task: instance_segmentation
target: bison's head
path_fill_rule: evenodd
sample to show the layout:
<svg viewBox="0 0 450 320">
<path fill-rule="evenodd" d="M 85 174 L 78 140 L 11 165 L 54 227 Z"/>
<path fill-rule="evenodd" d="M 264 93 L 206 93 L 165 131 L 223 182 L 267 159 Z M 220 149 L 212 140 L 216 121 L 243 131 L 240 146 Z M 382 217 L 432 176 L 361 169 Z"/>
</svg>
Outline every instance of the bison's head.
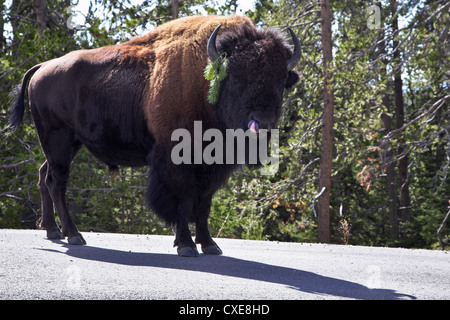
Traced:
<svg viewBox="0 0 450 320">
<path fill-rule="evenodd" d="M 292 70 L 299 61 L 301 53 L 300 43 L 293 31 L 289 28 L 294 44 L 293 54 L 285 37 L 280 32 L 273 29 L 261 30 L 244 25 L 236 29 L 224 33 L 217 37 L 220 26 L 213 32 L 208 42 L 208 55 L 211 61 L 215 61 L 221 57 L 225 56 L 227 60 L 227 76 L 220 84 L 219 98 L 213 105 L 217 115 L 227 128 L 250 130 L 257 133 L 259 129 L 272 129 L 280 115 L 284 90 L 293 86 L 299 79 L 298 74 Z"/>
</svg>

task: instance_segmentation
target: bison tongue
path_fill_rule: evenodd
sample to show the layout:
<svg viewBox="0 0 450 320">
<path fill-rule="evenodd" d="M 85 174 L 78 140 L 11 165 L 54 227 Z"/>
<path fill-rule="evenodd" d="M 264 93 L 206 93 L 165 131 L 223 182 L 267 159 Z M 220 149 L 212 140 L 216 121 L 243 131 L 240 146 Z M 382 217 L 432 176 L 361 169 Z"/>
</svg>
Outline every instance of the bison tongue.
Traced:
<svg viewBox="0 0 450 320">
<path fill-rule="evenodd" d="M 249 128 L 251 132 L 256 133 L 258 133 L 259 129 L 259 126 L 257 121 L 253 120 L 251 120 L 248 124 L 248 128 Z"/>
</svg>

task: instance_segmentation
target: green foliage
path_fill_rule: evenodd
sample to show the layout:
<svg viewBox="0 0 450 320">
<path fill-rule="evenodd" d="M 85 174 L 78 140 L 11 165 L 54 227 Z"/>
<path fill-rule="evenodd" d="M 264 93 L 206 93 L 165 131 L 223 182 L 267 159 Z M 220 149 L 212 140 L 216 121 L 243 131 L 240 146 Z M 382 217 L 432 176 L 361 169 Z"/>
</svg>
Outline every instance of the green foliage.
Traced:
<svg viewBox="0 0 450 320">
<path fill-rule="evenodd" d="M 204 74 L 205 79 L 210 82 L 208 94 L 208 102 L 212 104 L 216 104 L 219 98 L 221 82 L 227 77 L 228 71 L 228 61 L 226 56 L 222 56 L 214 61 L 212 61 L 205 67 Z"/>
<path fill-rule="evenodd" d="M 441 108 L 444 104 L 430 108 L 433 103 L 447 101 L 445 78 L 442 73 L 443 65 L 448 64 L 442 47 L 434 40 L 443 38 L 439 32 L 424 33 L 422 11 L 443 12 L 442 8 L 429 6 L 415 9 L 417 20 L 413 19 L 409 28 L 401 33 L 404 40 L 402 49 L 422 57 L 428 52 L 429 58 L 419 62 L 414 54 L 404 61 L 404 70 L 421 76 L 404 77 L 404 85 L 409 88 L 403 92 L 407 111 L 405 123 L 423 115 L 423 120 L 407 126 L 396 134 L 386 135 L 382 115 L 395 116 L 395 110 L 385 108 L 385 99 L 394 100 L 392 61 L 386 59 L 377 44 L 385 36 L 387 55 L 392 52 L 392 30 L 386 29 L 368 30 L 364 1 L 333 2 L 334 24 L 333 30 L 334 50 L 333 87 L 335 98 L 335 138 L 331 201 L 331 228 L 334 242 L 342 243 L 342 221 L 348 222 L 348 244 L 383 245 L 432 248 L 437 244 L 436 231 L 447 210 L 449 189 L 448 166 L 448 137 L 449 114 Z M 246 219 L 257 219 L 254 234 L 259 235 L 258 226 L 263 226 L 262 239 L 294 241 L 317 241 L 317 222 L 312 211 L 312 202 L 317 192 L 318 162 L 321 136 L 320 125 L 322 109 L 321 70 L 320 29 L 317 13 L 321 8 L 317 5 L 305 5 L 298 1 L 279 1 L 275 11 L 264 10 L 259 24 L 293 26 L 302 42 L 303 55 L 299 65 L 302 79 L 286 100 L 283 116 L 279 124 L 282 130 L 280 170 L 274 177 L 256 177 L 255 173 L 245 172 L 233 176 L 227 187 L 216 196 L 213 216 L 220 215 L 224 230 L 228 224 L 232 237 L 248 237 L 243 228 Z M 405 155 L 405 151 L 395 154 L 395 150 L 406 150 L 409 160 L 409 188 L 411 196 L 411 215 L 407 221 L 399 221 L 400 239 L 392 238 L 386 186 L 386 142 L 394 151 L 395 161 Z M 382 15 L 385 25 L 391 25 L 391 17 L 388 8 L 382 8 Z M 231 198 L 235 200 L 235 210 L 226 209 Z M 440 26 L 446 14 L 442 13 L 434 24 Z M 406 3 L 400 12 L 409 12 Z M 450 233 L 447 226 L 444 233 Z M 422 40 L 429 44 L 424 47 Z"/>
</svg>

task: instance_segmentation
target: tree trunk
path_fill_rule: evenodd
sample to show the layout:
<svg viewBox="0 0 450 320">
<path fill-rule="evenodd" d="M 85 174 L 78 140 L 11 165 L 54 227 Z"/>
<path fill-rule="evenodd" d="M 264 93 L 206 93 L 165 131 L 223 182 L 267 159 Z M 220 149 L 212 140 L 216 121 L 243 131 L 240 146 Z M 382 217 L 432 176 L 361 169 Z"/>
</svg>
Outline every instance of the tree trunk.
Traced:
<svg viewBox="0 0 450 320">
<path fill-rule="evenodd" d="M 332 71 L 330 70 L 332 66 L 332 50 L 331 27 L 331 22 L 332 18 L 329 0 L 321 0 L 321 21 L 323 60 L 324 78 L 323 83 L 324 105 L 322 135 L 321 158 L 319 180 L 319 191 L 325 188 L 325 190 L 318 200 L 318 228 L 319 230 L 318 241 L 324 243 L 329 243 L 331 239 L 330 228 L 330 194 L 331 182 L 332 162 L 333 140 L 333 118 L 334 96 L 330 86 L 332 78 Z"/>
<path fill-rule="evenodd" d="M 12 30 L 12 43 L 18 43 L 19 41 L 19 33 L 20 35 L 19 28 L 19 19 L 18 17 L 20 16 L 19 9 L 19 0 L 13 0 L 10 7 L 10 16 L 9 20 L 11 24 Z M 12 57 L 13 56 L 18 56 L 17 52 L 18 50 L 17 46 L 13 46 L 11 50 Z"/>
<path fill-rule="evenodd" d="M 4 4 L 4 0 L 0 0 L 0 53 L 2 53 L 5 46 L 4 33 L 4 17 L 3 19 L 5 9 Z"/>
<path fill-rule="evenodd" d="M 396 178 L 395 169 L 394 153 L 390 141 L 386 140 L 381 146 L 384 155 L 383 158 L 383 164 L 386 174 L 386 189 L 388 201 L 388 211 L 391 239 L 398 239 L 398 228 L 397 205 Z M 389 88 L 391 82 L 387 74 L 386 66 L 389 62 L 386 53 L 386 44 L 384 27 L 382 29 L 377 42 L 379 42 L 379 55 L 381 57 L 382 64 L 380 70 L 381 81 L 385 81 L 386 85 L 386 88 Z M 392 102 L 390 90 L 386 90 L 383 95 L 382 102 L 387 112 L 382 114 L 382 118 L 384 129 L 384 136 L 388 135 L 392 130 L 392 120 L 390 115 L 392 111 Z M 376 4 L 381 8 L 381 1 Z"/>
<path fill-rule="evenodd" d="M 177 0 L 172 0 L 172 17 L 173 19 L 177 19 L 179 14 L 179 1 Z"/>
<path fill-rule="evenodd" d="M 40 37 L 42 38 L 44 30 L 46 29 L 47 25 L 47 1 L 45 0 L 35 0 L 34 3 L 34 8 L 36 16 L 36 20 L 38 24 L 38 32 Z"/>
<path fill-rule="evenodd" d="M 393 40 L 393 44 L 394 50 L 393 54 L 394 64 L 394 87 L 395 105 L 396 127 L 397 129 L 403 127 L 404 123 L 404 110 L 403 87 L 401 72 L 402 73 L 400 52 L 398 47 L 399 43 L 396 35 Z M 400 192 L 399 205 L 397 211 L 397 215 L 402 222 L 406 222 L 409 218 L 411 205 L 409 190 L 408 167 L 408 158 L 406 153 L 398 162 L 398 171 L 399 175 L 398 180 L 398 189 Z M 395 0 L 391 0 L 391 8 L 393 16 L 392 28 L 394 33 L 398 32 L 398 18 L 397 5 Z M 397 152 L 400 156 L 404 151 L 403 145 L 404 143 L 404 138 L 399 140 L 400 145 Z"/>
<path fill-rule="evenodd" d="M 388 208 L 391 228 L 390 229 L 392 239 L 398 239 L 398 227 L 397 204 L 397 197 L 395 181 L 395 163 L 393 157 L 393 151 L 389 142 L 385 142 L 387 143 L 383 147 L 385 156 L 384 157 L 384 163 L 386 170 L 386 188 L 388 199 Z M 382 116 L 385 132 L 386 136 L 391 130 L 391 118 L 388 114 L 384 113 Z M 386 93 L 386 95 L 383 99 L 383 103 L 386 107 L 389 113 L 390 105 L 389 98 Z"/>
</svg>

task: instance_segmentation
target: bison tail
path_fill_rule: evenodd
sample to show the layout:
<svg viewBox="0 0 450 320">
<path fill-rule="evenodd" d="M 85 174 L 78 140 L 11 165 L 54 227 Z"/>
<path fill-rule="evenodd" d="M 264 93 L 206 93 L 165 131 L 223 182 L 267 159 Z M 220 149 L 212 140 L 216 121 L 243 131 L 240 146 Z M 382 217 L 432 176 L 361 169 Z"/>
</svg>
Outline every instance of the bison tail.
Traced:
<svg viewBox="0 0 450 320">
<path fill-rule="evenodd" d="M 34 73 L 42 66 L 42 64 L 38 64 L 27 71 L 24 76 L 21 84 L 17 85 L 14 89 L 12 93 L 13 101 L 10 111 L 11 113 L 7 127 L 7 136 L 15 132 L 19 126 L 22 120 L 24 115 L 25 105 L 24 100 L 25 92 L 27 88 L 29 80 Z"/>
</svg>

